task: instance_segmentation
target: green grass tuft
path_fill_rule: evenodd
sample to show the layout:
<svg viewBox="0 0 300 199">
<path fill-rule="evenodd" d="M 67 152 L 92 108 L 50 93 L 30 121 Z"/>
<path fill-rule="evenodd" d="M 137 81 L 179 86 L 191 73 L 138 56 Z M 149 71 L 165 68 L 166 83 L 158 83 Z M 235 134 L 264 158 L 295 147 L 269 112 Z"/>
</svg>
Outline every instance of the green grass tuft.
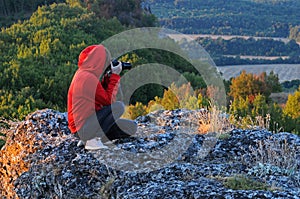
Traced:
<svg viewBox="0 0 300 199">
<path fill-rule="evenodd" d="M 269 188 L 265 183 L 259 182 L 255 180 L 245 176 L 237 175 L 238 176 L 234 176 L 226 178 L 225 177 L 224 186 L 226 187 L 235 190 L 270 190 L 270 186 Z"/>
</svg>

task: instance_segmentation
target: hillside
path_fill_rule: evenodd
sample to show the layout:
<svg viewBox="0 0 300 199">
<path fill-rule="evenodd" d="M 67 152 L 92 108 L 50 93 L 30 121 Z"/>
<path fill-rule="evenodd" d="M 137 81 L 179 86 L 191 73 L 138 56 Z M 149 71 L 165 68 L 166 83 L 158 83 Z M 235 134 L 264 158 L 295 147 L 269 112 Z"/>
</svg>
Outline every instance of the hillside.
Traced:
<svg viewBox="0 0 300 199">
<path fill-rule="evenodd" d="M 300 24 L 300 14 L 299 9 L 300 5 L 300 1 L 296 0 L 221 0 L 165 0 L 148 0 L 145 4 L 150 6 L 152 13 L 158 17 L 161 25 L 168 28 L 187 34 L 208 34 L 231 35 L 263 36 L 280 37 L 289 37 L 290 26 L 295 26 Z"/>
<path fill-rule="evenodd" d="M 53 108 L 59 110 L 66 110 L 67 92 L 73 76 L 77 68 L 77 60 L 79 54 L 86 46 L 99 43 L 110 37 L 128 29 L 127 23 L 134 26 L 135 22 L 142 26 L 150 26 L 155 20 L 152 15 L 143 12 L 139 5 L 129 1 L 115 2 L 113 9 L 109 10 L 112 14 L 107 16 L 107 19 L 83 6 L 76 4 L 76 1 L 69 1 L 74 3 L 68 3 L 52 4 L 48 6 L 42 6 L 33 12 L 29 19 L 14 24 L 7 28 L 3 28 L 0 35 L 0 118 L 18 119 L 23 119 L 26 115 L 36 109 L 49 108 Z M 104 4 L 98 4 L 91 7 L 98 10 L 107 4 L 111 5 L 111 1 L 100 1 Z M 117 12 L 114 9 L 119 9 L 120 20 L 113 16 Z M 130 17 L 125 17 L 127 12 L 135 10 Z M 125 2 L 127 6 L 121 9 L 119 4 Z"/>
</svg>

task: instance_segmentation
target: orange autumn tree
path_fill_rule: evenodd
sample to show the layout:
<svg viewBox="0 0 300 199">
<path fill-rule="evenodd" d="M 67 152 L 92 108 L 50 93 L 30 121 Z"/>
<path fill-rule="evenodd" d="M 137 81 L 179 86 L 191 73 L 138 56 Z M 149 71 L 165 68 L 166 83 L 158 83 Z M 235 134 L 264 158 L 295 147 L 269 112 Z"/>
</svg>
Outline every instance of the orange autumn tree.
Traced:
<svg viewBox="0 0 300 199">
<path fill-rule="evenodd" d="M 234 99 L 233 100 L 241 98 L 246 99 L 247 97 L 251 105 L 252 104 L 256 96 L 260 94 L 265 96 L 267 100 L 271 93 L 272 92 L 279 92 L 281 91 L 281 87 L 280 85 L 278 76 L 272 72 L 268 75 L 264 72 L 258 75 L 250 73 L 246 73 L 246 71 L 242 71 L 242 73 L 238 76 L 232 79 L 231 82 L 229 96 L 230 96 Z"/>
<path fill-rule="evenodd" d="M 238 76 L 237 77 L 232 79 L 230 89 L 229 95 L 235 100 L 240 98 L 245 99 L 247 98 L 250 102 L 251 104 L 253 101 L 255 96 L 262 92 L 260 85 L 261 86 L 265 87 L 265 86 L 264 82 L 260 81 L 259 80 L 255 75 L 250 73 L 246 73 L 246 71 L 242 71 L 242 73 Z"/>
<path fill-rule="evenodd" d="M 279 81 L 278 76 L 272 72 L 268 75 L 264 72 L 258 75 L 249 73 L 246 73 L 246 71 L 242 71 L 240 75 L 232 79 L 231 82 L 229 96 L 233 99 L 229 111 L 231 115 L 231 122 L 235 124 L 243 123 L 243 126 L 247 126 L 258 118 L 266 118 L 268 111 L 268 105 L 269 97 L 272 92 L 277 92 L 281 91 L 281 87 Z"/>
</svg>

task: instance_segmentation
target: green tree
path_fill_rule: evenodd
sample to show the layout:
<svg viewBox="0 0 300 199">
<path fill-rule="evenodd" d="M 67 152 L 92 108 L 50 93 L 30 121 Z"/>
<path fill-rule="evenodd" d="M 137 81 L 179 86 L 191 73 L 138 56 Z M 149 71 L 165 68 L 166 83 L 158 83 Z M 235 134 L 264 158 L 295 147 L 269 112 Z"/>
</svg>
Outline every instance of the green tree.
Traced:
<svg viewBox="0 0 300 199">
<path fill-rule="evenodd" d="M 77 59 L 81 50 L 88 45 L 97 43 L 125 29 L 117 19 L 101 19 L 96 17 L 95 13 L 91 12 L 79 5 L 73 6 L 66 4 L 53 4 L 49 6 L 42 6 L 37 9 L 28 20 L 14 24 L 10 27 L 3 29 L 0 33 L 0 51 L 1 55 L 0 60 L 0 86 L 2 94 L 0 100 L 0 116 L 12 118 L 16 117 L 20 119 L 26 114 L 37 109 L 46 107 L 66 111 L 66 105 L 68 88 L 74 73 L 77 68 Z"/>
<path fill-rule="evenodd" d="M 230 107 L 230 111 L 229 109 L 230 114 L 232 114 L 234 118 L 238 119 L 240 117 L 244 117 L 248 116 L 251 112 L 250 103 L 248 99 L 248 98 L 239 97 L 233 101 Z"/>
<path fill-rule="evenodd" d="M 260 116 L 265 117 L 268 111 L 268 105 L 267 105 L 265 96 L 264 96 L 260 94 L 256 96 L 255 97 L 255 98 L 253 102 L 252 114 L 255 118 L 255 116 Z"/>
<path fill-rule="evenodd" d="M 200 108 L 204 108 L 208 109 L 210 107 L 210 103 L 209 98 L 200 93 L 199 93 L 197 98 L 198 100 L 197 99 L 198 107 Z"/>
<path fill-rule="evenodd" d="M 275 74 L 274 71 L 272 71 L 268 74 L 270 75 L 267 75 L 266 79 L 266 83 L 267 89 L 269 92 L 274 92 L 272 93 L 280 92 L 282 91 L 282 87 L 279 81 L 279 79 L 278 74 Z"/>
<path fill-rule="evenodd" d="M 286 130 L 284 120 L 283 111 L 281 107 L 277 104 L 275 103 L 271 103 L 273 104 L 269 105 L 269 109 L 268 111 L 270 115 L 270 130 L 275 133 L 277 133 Z"/>
<path fill-rule="evenodd" d="M 206 88 L 206 84 L 202 77 L 201 76 L 196 74 L 193 72 L 184 72 L 183 75 L 191 85 L 193 89 Z"/>
</svg>

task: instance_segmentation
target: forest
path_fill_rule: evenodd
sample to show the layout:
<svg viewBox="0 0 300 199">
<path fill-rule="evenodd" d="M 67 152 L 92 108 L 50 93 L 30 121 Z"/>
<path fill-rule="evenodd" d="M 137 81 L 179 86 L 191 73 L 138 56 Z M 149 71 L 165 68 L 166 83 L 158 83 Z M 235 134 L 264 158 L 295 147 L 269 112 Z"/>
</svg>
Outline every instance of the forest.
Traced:
<svg viewBox="0 0 300 199">
<path fill-rule="evenodd" d="M 3 27 L 7 27 L 11 25 L 15 22 L 19 20 L 23 20 L 28 18 L 38 7 L 38 6 L 45 5 L 49 5 L 53 3 L 61 3 L 66 1 L 64 0 L 0 0 L 0 26 Z"/>
<path fill-rule="evenodd" d="M 264 72 L 258 75 L 247 73 L 244 71 L 237 77 L 233 78 L 229 81 L 225 83 L 229 102 L 226 112 L 229 113 L 229 122 L 237 128 L 245 129 L 256 127 L 265 128 L 275 133 L 283 131 L 292 132 L 299 135 L 300 129 L 300 85 L 294 93 L 289 95 L 285 105 L 279 104 L 274 101 L 270 98 L 271 93 L 282 92 L 282 87 L 278 80 L 278 76 L 273 73 L 267 74 Z M 152 111 L 157 110 L 163 107 L 168 110 L 183 108 L 193 109 L 204 108 L 210 110 L 214 107 L 211 100 L 218 91 L 215 87 L 210 85 L 205 88 L 196 89 L 194 92 L 191 92 L 192 85 L 188 84 L 182 85 L 178 87 L 174 84 L 164 90 L 163 97 L 156 97 L 145 105 L 139 102 L 129 105 L 126 117 L 133 119 L 141 115 L 144 115 Z M 174 93 L 183 93 L 183 95 L 176 96 Z"/>
<path fill-rule="evenodd" d="M 214 60 L 217 66 L 231 65 L 254 64 L 275 64 L 279 63 L 284 64 L 295 64 L 300 63 L 300 45 L 297 44 L 295 40 L 291 40 L 287 43 L 271 39 L 255 39 L 251 37 L 247 39 L 237 37 L 227 40 L 220 38 L 216 39 L 208 38 L 199 38 L 195 40 L 203 46 L 203 48 L 207 50 Z M 240 56 L 260 56 L 252 59 L 241 59 Z M 263 57 L 270 57 L 279 57 L 273 60 L 264 59 Z M 284 59 L 281 57 L 286 57 Z"/>
<path fill-rule="evenodd" d="M 26 115 L 34 110 L 44 108 L 53 108 L 62 111 L 66 111 L 67 92 L 72 78 L 77 68 L 77 59 L 81 50 L 88 45 L 99 43 L 107 38 L 120 32 L 133 27 L 146 26 L 156 26 L 156 19 L 153 15 L 141 8 L 140 4 L 138 0 L 130 1 L 118 1 L 111 11 L 105 4 L 111 5 L 110 1 L 104 1 L 100 0 L 90 4 L 80 1 L 67 1 L 68 3 L 53 4 L 39 7 L 31 16 L 28 20 L 20 21 L 7 28 L 2 28 L 0 35 L 0 50 L 1 54 L 0 63 L 0 97 L 0 115 L 5 118 L 12 119 L 23 119 Z M 199 74 L 195 74 L 195 71 L 183 59 L 168 52 L 163 53 L 159 50 L 140 50 L 127 55 L 126 61 L 130 61 L 134 66 L 140 64 L 147 63 L 155 61 L 163 64 L 170 65 L 181 72 L 192 82 L 194 87 L 204 87 L 205 85 Z M 157 96 L 163 95 L 163 87 L 156 85 L 148 85 L 138 90 L 137 90 L 132 99 L 133 103 L 138 101 L 145 103 Z M 127 13 L 135 11 L 133 14 L 125 16 L 121 13 Z M 120 10 L 117 19 L 115 9 Z M 94 10 L 105 10 L 97 14 Z"/>
<path fill-rule="evenodd" d="M 300 31 L 299 20 L 300 16 L 298 10 L 300 6 L 300 2 L 296 0 L 234 0 L 224 1 L 210 0 L 206 1 L 200 0 L 193 0 L 189 1 L 179 0 L 148 0 L 144 3 L 151 8 L 152 13 L 156 15 L 161 26 L 176 30 L 182 33 L 195 34 L 228 35 L 250 36 L 249 40 L 237 37 L 229 40 L 205 38 L 198 38 L 197 41 L 209 52 L 217 66 L 236 65 L 263 64 L 296 64 L 300 63 L 299 45 L 295 42 L 300 42 Z M 267 39 L 262 39 L 256 40 L 253 36 L 264 37 L 272 37 L 289 38 L 290 42 L 286 43 L 277 40 Z M 265 56 L 278 56 L 278 58 L 272 59 L 266 59 Z M 250 59 L 240 57 L 244 55 L 247 56 L 255 56 Z"/>
<path fill-rule="evenodd" d="M 22 120 L 30 113 L 38 109 L 49 108 L 61 111 L 66 111 L 67 94 L 70 82 L 77 68 L 77 58 L 82 49 L 89 45 L 98 43 L 120 32 L 136 27 L 149 27 L 158 26 L 158 20 L 149 8 L 140 0 L 122 0 L 118 1 L 102 0 L 89 1 L 75 0 L 67 0 L 63 3 L 51 1 L 45 1 L 29 6 L 30 1 L 14 1 L 2 0 L 1 17 L 20 16 L 19 20 L 15 20 L 12 25 L 2 26 L 0 34 L 0 98 L 0 128 L 2 119 L 15 120 Z M 268 112 L 272 112 L 272 124 L 281 125 L 282 129 L 270 127 L 273 131 L 286 130 L 299 134 L 299 115 L 294 107 L 299 107 L 299 90 L 294 84 L 298 82 L 285 83 L 293 90 L 286 109 L 276 104 L 269 99 L 270 92 L 280 92 L 284 88 L 279 84 L 277 74 L 262 74 L 258 76 L 242 73 L 240 79 L 236 78 L 224 82 L 228 96 L 227 111 L 233 115 L 232 123 L 241 118 L 246 118 L 239 122 L 246 123 L 260 115 L 265 118 Z M 193 108 L 210 108 L 210 95 L 215 92 L 213 88 L 207 86 L 199 73 L 184 59 L 169 52 L 151 49 L 143 49 L 134 51 L 121 57 L 122 61 L 130 61 L 134 67 L 146 63 L 158 63 L 170 66 L 185 76 L 196 93 L 192 96 L 186 96 L 186 107 Z M 203 45 L 212 51 L 211 53 L 216 55 L 228 53 L 249 53 L 253 50 L 262 53 L 273 55 L 298 55 L 299 51 L 294 42 L 286 43 L 275 43 L 278 48 L 257 48 L 258 45 L 272 46 L 274 41 L 264 40 L 260 41 L 235 39 L 230 41 L 220 40 L 216 42 L 209 40 L 198 40 Z M 160 107 L 155 104 L 161 104 L 167 109 L 181 108 L 169 89 L 156 84 L 150 84 L 136 90 L 131 99 L 129 109 L 129 117 L 133 118 Z M 23 6 L 15 8 L 16 2 L 24 2 Z M 243 95 L 239 94 L 246 83 L 248 91 L 242 90 Z M 250 45 L 251 49 L 244 49 L 246 45 Z M 174 89 L 188 89 L 188 86 Z M 269 35 L 268 28 L 265 35 Z M 217 49 L 226 46 L 226 48 Z"/>
<path fill-rule="evenodd" d="M 28 113 L 37 108 L 51 107 L 60 110 L 66 110 L 66 99 L 69 84 L 73 75 L 77 68 L 77 58 L 81 50 L 88 45 L 99 43 L 105 39 L 128 28 L 130 23 L 138 22 L 136 26 L 140 25 L 145 26 L 153 26 L 155 19 L 151 14 L 136 10 L 137 14 L 126 20 L 122 17 L 123 25 L 118 19 L 113 16 L 107 19 L 102 16 L 99 16 L 91 10 L 87 9 L 88 5 L 80 1 L 69 1 L 69 3 L 52 4 L 49 6 L 41 6 L 34 12 L 28 20 L 20 21 L 7 28 L 2 28 L 0 35 L 0 51 L 1 55 L 0 62 L 0 101 L 1 105 L 0 112 L 1 117 L 23 119 Z M 122 1 L 128 3 L 128 8 L 122 5 L 122 12 L 129 12 L 135 9 L 139 5 L 137 1 Z M 100 7 L 102 6 L 103 1 L 99 1 L 95 6 Z M 107 12 L 115 13 L 108 10 Z"/>
<path fill-rule="evenodd" d="M 272 0 L 274 1 L 267 0 L 263 1 L 253 0 L 198 0 L 183 1 L 179 0 L 149 0 L 145 1 L 150 5 L 152 13 L 158 17 L 161 25 L 167 28 L 173 29 L 186 34 L 205 34 L 228 35 L 268 36 L 271 37 L 289 37 L 291 27 L 299 26 L 300 11 L 299 13 L 300 1 L 296 0 Z"/>
</svg>

